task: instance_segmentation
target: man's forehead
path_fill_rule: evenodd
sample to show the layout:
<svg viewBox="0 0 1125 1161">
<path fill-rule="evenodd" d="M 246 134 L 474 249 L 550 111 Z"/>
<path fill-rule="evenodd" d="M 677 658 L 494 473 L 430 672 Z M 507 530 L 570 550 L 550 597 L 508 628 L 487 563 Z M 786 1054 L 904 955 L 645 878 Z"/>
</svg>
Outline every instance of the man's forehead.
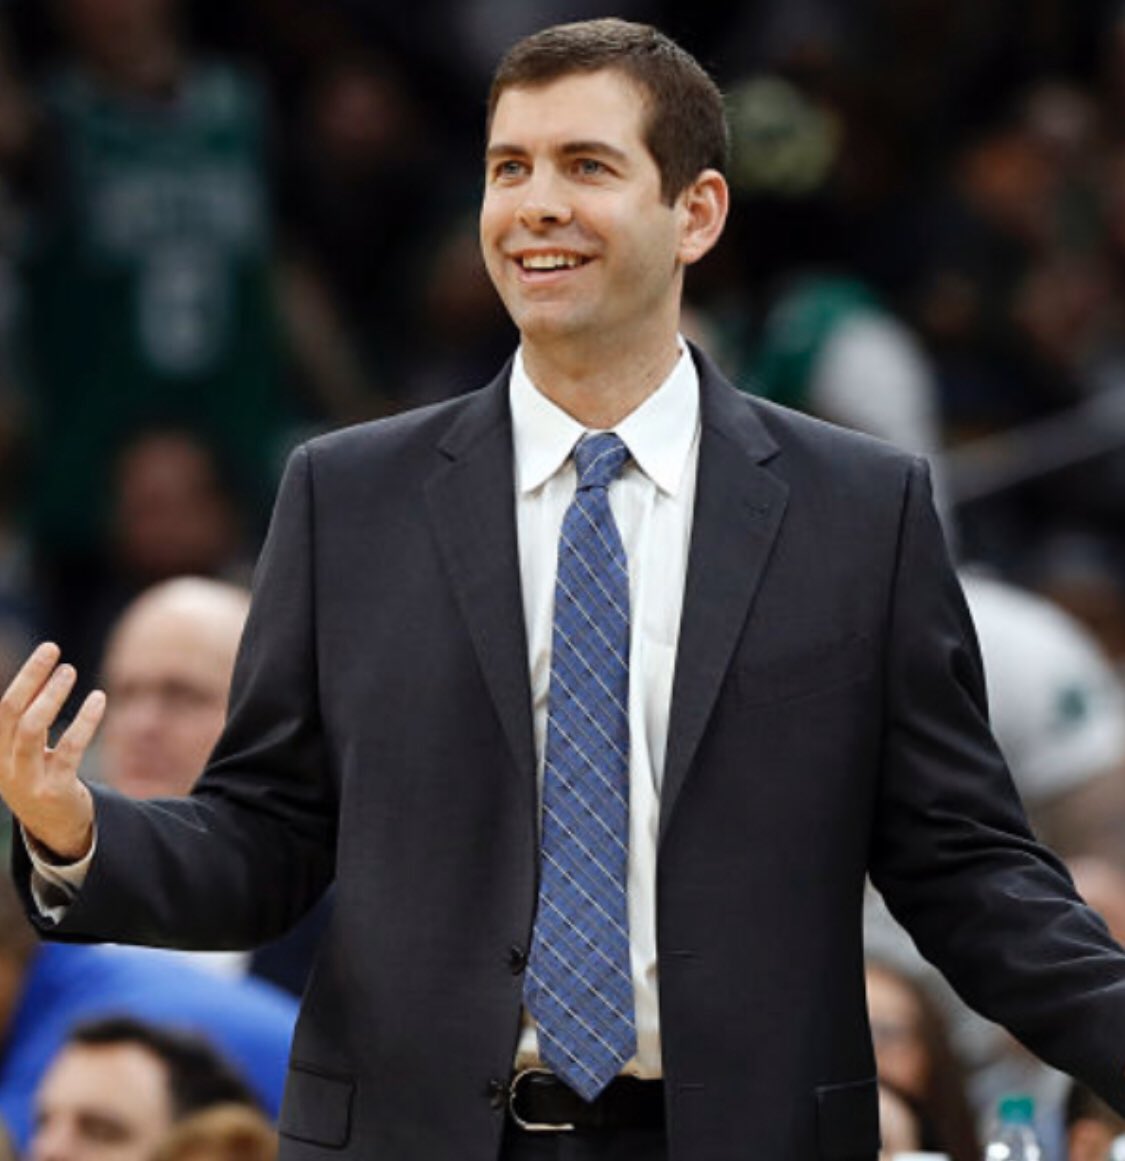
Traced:
<svg viewBox="0 0 1125 1161">
<path fill-rule="evenodd" d="M 607 103 L 634 110 L 638 125 L 648 108 L 648 94 L 641 84 L 619 68 L 567 72 L 555 78 L 509 86 L 499 94 L 489 125 L 489 142 L 496 140 L 498 121 L 502 130 L 511 117 L 513 109 L 534 108 L 539 118 L 551 114 L 589 121 L 596 124 Z"/>
<path fill-rule="evenodd" d="M 206 617 L 201 610 L 192 610 L 154 604 L 135 609 L 125 614 L 111 635 L 106 650 L 103 668 L 106 677 L 128 673 L 161 674 L 167 676 L 211 675 L 220 680 L 228 682 L 244 618 L 243 612 L 217 604 Z"/>
<path fill-rule="evenodd" d="M 153 1087 L 167 1088 L 167 1070 L 163 1061 L 143 1045 L 127 1041 L 102 1044 L 69 1043 L 62 1048 L 50 1066 L 44 1080 L 42 1091 L 45 1095 L 64 1089 L 76 1087 L 113 1094 L 120 1091 L 123 1078 L 127 1076 L 130 1085 L 136 1085 L 141 1078 L 147 1078 Z"/>
</svg>

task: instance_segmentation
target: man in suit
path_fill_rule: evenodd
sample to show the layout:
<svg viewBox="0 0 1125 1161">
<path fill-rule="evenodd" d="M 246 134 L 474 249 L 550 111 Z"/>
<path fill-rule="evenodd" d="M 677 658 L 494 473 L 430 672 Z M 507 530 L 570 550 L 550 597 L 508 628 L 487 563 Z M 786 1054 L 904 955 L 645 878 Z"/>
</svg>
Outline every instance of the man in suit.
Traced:
<svg viewBox="0 0 1125 1161">
<path fill-rule="evenodd" d="M 223 736 L 191 798 L 139 804 L 85 788 L 72 773 L 103 708 L 95 693 L 52 751 L 46 734 L 74 677 L 51 644 L 37 649 L 0 704 L 0 789 L 22 820 L 36 863 L 16 844 L 29 904 L 56 936 L 231 946 L 269 939 L 294 921 L 335 877 L 338 906 L 304 999 L 280 1123 L 285 1161 L 588 1158 L 688 1161 L 874 1159 L 878 1148 L 877 1085 L 865 1012 L 860 919 L 865 873 L 968 1000 L 1125 1109 L 1125 956 L 1078 898 L 1059 863 L 1032 839 L 990 732 L 973 633 L 931 504 L 925 465 L 888 447 L 742 396 L 677 335 L 683 275 L 719 238 L 728 208 L 720 93 L 694 61 L 655 30 L 611 19 L 549 29 L 517 44 L 501 64 L 492 89 L 480 235 L 486 264 L 523 340 L 511 365 L 477 395 L 312 441 L 291 458 L 261 560 Z M 575 860 L 573 839 L 601 826 L 588 857 Z M 574 965 L 568 931 L 588 954 Z"/>
</svg>

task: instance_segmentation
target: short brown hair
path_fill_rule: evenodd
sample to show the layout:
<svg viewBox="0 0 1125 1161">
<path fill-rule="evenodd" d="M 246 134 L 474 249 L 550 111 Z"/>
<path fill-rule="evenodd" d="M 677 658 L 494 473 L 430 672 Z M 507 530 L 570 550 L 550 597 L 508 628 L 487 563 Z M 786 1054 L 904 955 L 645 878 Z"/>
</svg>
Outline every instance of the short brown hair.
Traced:
<svg viewBox="0 0 1125 1161">
<path fill-rule="evenodd" d="M 125 1015 L 109 1015 L 80 1023 L 71 1030 L 64 1047 L 102 1048 L 132 1045 L 146 1051 L 162 1063 L 166 1070 L 170 1103 L 176 1120 L 214 1105 L 236 1103 L 256 1109 L 259 1103 L 244 1079 L 210 1041 L 199 1034 Z"/>
<path fill-rule="evenodd" d="M 662 197 L 670 204 L 707 167 L 725 172 L 729 148 L 729 134 L 721 92 L 710 76 L 690 54 L 654 27 L 612 17 L 553 26 L 520 40 L 503 57 L 494 75 L 489 95 L 487 124 L 490 128 L 499 99 L 506 89 L 539 87 L 572 74 L 616 69 L 637 85 L 646 98 L 647 112 L 642 136 L 660 171 Z"/>
</svg>

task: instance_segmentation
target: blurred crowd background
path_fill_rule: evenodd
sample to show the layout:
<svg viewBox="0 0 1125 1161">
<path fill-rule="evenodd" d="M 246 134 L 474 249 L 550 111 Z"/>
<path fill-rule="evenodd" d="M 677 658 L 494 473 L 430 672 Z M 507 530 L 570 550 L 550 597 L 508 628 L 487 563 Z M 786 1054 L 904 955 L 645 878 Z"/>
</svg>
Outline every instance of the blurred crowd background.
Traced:
<svg viewBox="0 0 1125 1161">
<path fill-rule="evenodd" d="M 689 275 L 687 329 L 742 388 L 897 442 L 931 459 L 940 504 L 980 633 L 996 728 L 1036 828 L 1071 864 L 1115 931 L 1125 932 L 1125 72 L 1125 5 L 1119 0 L 558 0 L 315 0 L 0 0 L 0 684 L 42 635 L 58 639 L 87 682 L 115 677 L 123 611 L 155 584 L 187 575 L 240 584 L 248 578 L 286 451 L 311 433 L 447 398 L 485 383 L 500 369 L 516 338 L 486 278 L 475 243 L 486 89 L 495 60 L 516 37 L 553 21 L 613 14 L 657 23 L 708 65 L 728 96 L 733 135 L 733 218 L 719 249 Z M 993 1031 L 982 1029 L 930 978 L 873 899 L 869 918 L 876 1045 L 887 1084 L 885 1126 L 913 1119 L 912 1142 L 970 1161 L 996 1096 L 1014 1088 L 1036 1093 L 1050 1157 L 1101 1160 L 1123 1126 Z M 162 677 L 160 713 L 179 716 L 205 754 L 230 671 L 226 645 L 204 692 Z M 157 650 L 165 662 L 203 655 L 203 632 Z M 1089 1154 L 1072 1152 L 1070 1124 L 1100 1124 Z M 145 727 L 169 738 L 171 716 Z M 912 1042 L 915 1069 L 897 1067 Z M 188 783 L 203 759 L 190 753 Z"/>
<path fill-rule="evenodd" d="M 284 451 L 309 432 L 448 397 L 486 382 L 501 365 L 515 338 L 476 255 L 475 217 L 481 182 L 482 116 L 490 68 L 513 38 L 551 21 L 611 13 L 657 22 L 708 64 L 730 97 L 735 212 L 722 245 L 689 279 L 690 328 L 741 386 L 897 440 L 934 456 L 952 531 L 964 557 L 1066 602 L 1120 659 L 1125 653 L 1122 522 L 1125 499 L 1125 294 L 1125 8 L 1115 0 L 619 0 L 420 0 L 408 9 L 371 0 L 50 0 L 0 0 L 0 606 L 9 656 L 43 631 L 62 639 L 88 675 L 113 615 L 146 583 L 183 572 L 242 576 L 253 557 Z"/>
</svg>

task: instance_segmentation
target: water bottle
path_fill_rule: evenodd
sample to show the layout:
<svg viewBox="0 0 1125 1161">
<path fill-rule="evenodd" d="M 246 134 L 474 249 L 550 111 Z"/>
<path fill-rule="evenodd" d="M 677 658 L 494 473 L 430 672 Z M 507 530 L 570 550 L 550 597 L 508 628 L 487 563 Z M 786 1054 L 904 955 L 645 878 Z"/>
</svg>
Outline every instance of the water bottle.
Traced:
<svg viewBox="0 0 1125 1161">
<path fill-rule="evenodd" d="M 1041 1161 L 1042 1155 L 1041 1148 L 1033 1126 L 1034 1114 L 1034 1101 L 1028 1096 L 1010 1096 L 999 1100 L 996 1118 L 984 1154 L 985 1161 Z"/>
</svg>

